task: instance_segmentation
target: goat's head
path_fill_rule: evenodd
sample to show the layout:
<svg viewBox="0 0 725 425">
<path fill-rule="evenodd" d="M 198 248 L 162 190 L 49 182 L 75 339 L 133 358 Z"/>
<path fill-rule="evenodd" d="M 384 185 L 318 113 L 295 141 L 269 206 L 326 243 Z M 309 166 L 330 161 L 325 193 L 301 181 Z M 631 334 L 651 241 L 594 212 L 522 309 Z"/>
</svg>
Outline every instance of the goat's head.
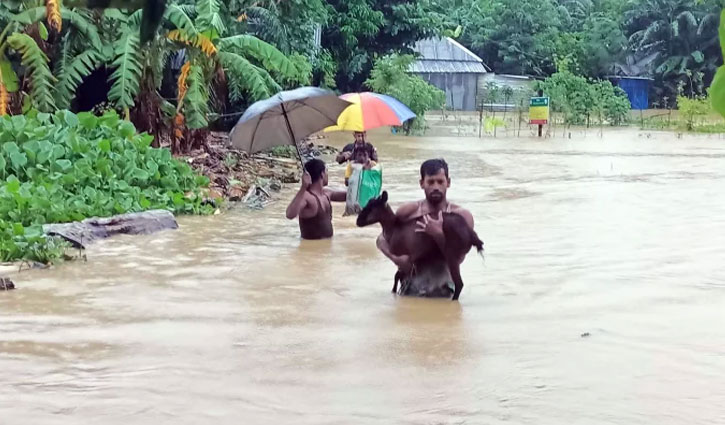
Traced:
<svg viewBox="0 0 725 425">
<path fill-rule="evenodd" d="M 381 221 L 387 214 L 393 213 L 387 203 L 388 197 L 387 191 L 383 191 L 381 195 L 378 197 L 370 199 L 366 205 L 359 214 L 356 223 L 358 227 L 364 227 Z"/>
</svg>

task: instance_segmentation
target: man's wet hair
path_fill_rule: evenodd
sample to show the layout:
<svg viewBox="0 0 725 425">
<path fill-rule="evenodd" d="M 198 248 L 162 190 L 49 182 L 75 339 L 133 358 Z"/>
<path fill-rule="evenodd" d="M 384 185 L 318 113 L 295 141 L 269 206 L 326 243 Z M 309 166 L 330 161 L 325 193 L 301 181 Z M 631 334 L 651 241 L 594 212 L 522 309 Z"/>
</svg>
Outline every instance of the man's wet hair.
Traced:
<svg viewBox="0 0 725 425">
<path fill-rule="evenodd" d="M 430 159 L 426 161 L 422 164 L 420 169 L 421 179 L 423 179 L 427 176 L 434 176 L 442 169 L 444 170 L 446 178 L 450 177 L 449 176 L 448 165 L 445 160 L 441 158 L 442 159 Z"/>
<path fill-rule="evenodd" d="M 312 183 L 318 181 L 321 177 L 323 172 L 325 172 L 326 167 L 325 162 L 317 158 L 314 158 L 305 163 L 304 168 L 310 175 Z"/>
</svg>

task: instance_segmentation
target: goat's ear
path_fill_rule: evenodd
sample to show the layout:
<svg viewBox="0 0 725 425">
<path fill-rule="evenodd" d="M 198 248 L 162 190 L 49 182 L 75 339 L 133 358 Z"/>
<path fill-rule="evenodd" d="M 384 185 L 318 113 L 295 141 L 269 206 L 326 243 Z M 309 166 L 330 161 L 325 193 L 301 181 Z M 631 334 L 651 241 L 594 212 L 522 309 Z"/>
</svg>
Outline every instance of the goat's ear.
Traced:
<svg viewBox="0 0 725 425">
<path fill-rule="evenodd" d="M 387 203 L 388 198 L 388 194 L 387 191 L 383 191 L 382 196 L 381 194 L 381 199 L 383 203 Z"/>
</svg>

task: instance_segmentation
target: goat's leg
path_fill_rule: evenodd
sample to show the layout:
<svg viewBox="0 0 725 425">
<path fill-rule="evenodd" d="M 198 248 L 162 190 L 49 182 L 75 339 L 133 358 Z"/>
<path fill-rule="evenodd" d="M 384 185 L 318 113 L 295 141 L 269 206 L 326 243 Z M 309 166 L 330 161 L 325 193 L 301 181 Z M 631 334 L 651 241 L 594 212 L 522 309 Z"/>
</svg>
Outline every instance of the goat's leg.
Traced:
<svg viewBox="0 0 725 425">
<path fill-rule="evenodd" d="M 455 286 L 454 295 L 453 293 L 452 301 L 456 301 L 459 297 L 464 285 L 461 277 L 460 270 L 460 265 L 457 260 L 457 259 L 453 258 L 448 260 L 448 264 L 449 270 Z"/>
<path fill-rule="evenodd" d="M 397 293 L 397 288 L 399 280 L 402 280 L 401 275 L 402 277 L 402 273 L 399 269 L 398 271 L 396 271 L 394 278 L 394 284 L 392 289 L 392 293 Z"/>
</svg>

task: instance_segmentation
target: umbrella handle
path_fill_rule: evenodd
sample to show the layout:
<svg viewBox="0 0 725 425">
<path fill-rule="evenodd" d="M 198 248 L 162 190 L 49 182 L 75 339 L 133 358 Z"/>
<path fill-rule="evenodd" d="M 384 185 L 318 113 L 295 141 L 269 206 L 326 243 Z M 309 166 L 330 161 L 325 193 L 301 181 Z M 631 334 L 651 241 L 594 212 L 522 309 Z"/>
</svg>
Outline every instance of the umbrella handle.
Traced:
<svg viewBox="0 0 725 425">
<path fill-rule="evenodd" d="M 279 106 L 281 106 L 282 112 L 285 119 L 285 122 L 292 142 L 295 147 L 301 162 L 304 167 L 305 162 L 303 158 L 299 149 L 299 146 L 297 142 L 290 124 L 286 109 L 285 108 L 283 103 Z"/>
</svg>

